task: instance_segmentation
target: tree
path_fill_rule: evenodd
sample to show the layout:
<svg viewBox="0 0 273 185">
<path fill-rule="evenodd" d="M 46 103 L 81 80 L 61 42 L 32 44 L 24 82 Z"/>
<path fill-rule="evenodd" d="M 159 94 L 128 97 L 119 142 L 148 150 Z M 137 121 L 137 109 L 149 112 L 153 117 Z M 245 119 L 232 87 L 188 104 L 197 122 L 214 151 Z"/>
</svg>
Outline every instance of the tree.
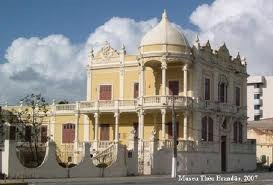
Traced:
<svg viewBox="0 0 273 185">
<path fill-rule="evenodd" d="M 32 157 L 32 161 L 34 162 L 34 166 L 38 166 L 41 161 L 41 159 L 40 161 L 41 156 L 39 153 L 38 147 L 41 130 L 41 126 L 44 122 L 44 120 L 47 116 L 48 108 L 47 110 L 48 105 L 45 100 L 46 99 L 40 95 L 42 94 L 30 94 L 21 99 L 21 103 L 24 105 L 17 109 L 12 109 L 12 112 L 16 115 L 17 119 L 16 131 L 20 139 L 21 139 L 28 143 L 28 147 L 30 150 Z"/>
</svg>

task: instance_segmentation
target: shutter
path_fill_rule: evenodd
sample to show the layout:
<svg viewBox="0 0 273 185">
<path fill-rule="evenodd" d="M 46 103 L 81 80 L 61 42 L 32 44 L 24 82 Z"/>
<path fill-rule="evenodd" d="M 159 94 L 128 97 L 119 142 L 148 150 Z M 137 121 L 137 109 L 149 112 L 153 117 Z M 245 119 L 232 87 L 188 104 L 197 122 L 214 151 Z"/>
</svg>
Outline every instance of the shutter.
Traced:
<svg viewBox="0 0 273 185">
<path fill-rule="evenodd" d="M 100 140 L 109 140 L 110 133 L 109 132 L 109 124 L 102 124 L 101 127 Z"/>
<path fill-rule="evenodd" d="M 32 127 L 30 126 L 26 126 L 25 129 L 25 141 L 27 142 L 31 142 L 31 137 Z"/>
<path fill-rule="evenodd" d="M 41 126 L 41 142 L 43 143 L 47 142 L 47 126 Z"/>
<path fill-rule="evenodd" d="M 213 141 L 213 120 L 210 116 L 209 118 L 208 127 L 208 141 Z"/>
<path fill-rule="evenodd" d="M 237 127 L 237 122 L 234 122 L 233 127 L 233 139 L 234 143 L 237 143 L 238 140 L 236 139 L 238 138 L 237 135 L 238 135 L 237 132 L 238 128 Z"/>
<path fill-rule="evenodd" d="M 179 81 L 169 81 L 169 95 L 178 95 L 179 93 Z"/>
<path fill-rule="evenodd" d="M 134 83 L 134 98 L 135 98 L 139 97 L 139 83 Z"/>
<path fill-rule="evenodd" d="M 110 85 L 100 85 L 100 100 L 111 100 L 112 98 L 112 86 Z"/>
<path fill-rule="evenodd" d="M 202 139 L 203 141 L 207 141 L 207 117 L 206 116 L 202 118 Z"/>
<path fill-rule="evenodd" d="M 10 126 L 9 139 L 12 140 L 16 140 L 16 127 L 14 126 Z"/>
<path fill-rule="evenodd" d="M 242 128 L 242 123 L 239 122 L 239 143 L 242 143 L 242 131 L 243 133 Z"/>
</svg>

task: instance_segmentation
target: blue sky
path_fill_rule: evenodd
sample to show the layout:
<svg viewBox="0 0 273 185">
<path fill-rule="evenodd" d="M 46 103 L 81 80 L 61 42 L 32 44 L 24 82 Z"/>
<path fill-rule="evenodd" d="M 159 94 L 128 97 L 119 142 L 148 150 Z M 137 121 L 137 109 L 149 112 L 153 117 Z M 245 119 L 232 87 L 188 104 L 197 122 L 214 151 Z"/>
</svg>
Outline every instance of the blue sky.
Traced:
<svg viewBox="0 0 273 185">
<path fill-rule="evenodd" d="M 188 40 L 192 44 L 195 36 L 199 35 L 201 45 L 205 44 L 209 39 L 213 50 L 218 49 L 221 45 L 226 44 L 232 56 L 236 56 L 238 52 L 247 59 L 248 71 L 250 75 L 256 74 L 261 75 L 273 75 L 273 57 L 272 53 L 273 33 L 273 1 L 263 0 L 187 0 L 111 0 L 1 0 L 0 7 L 0 104 L 5 102 L 18 103 L 19 99 L 29 93 L 42 93 L 49 101 L 53 99 L 65 99 L 72 101 L 85 99 L 87 55 L 91 48 L 99 49 L 102 43 L 107 40 L 116 49 L 120 49 L 123 43 L 128 53 L 136 54 L 138 45 L 144 34 L 157 24 L 164 9 L 167 9 L 169 19 L 181 28 Z"/>
<path fill-rule="evenodd" d="M 129 17 L 138 21 L 141 20 L 145 20 L 154 17 L 159 17 L 163 9 L 167 9 L 168 13 L 172 20 L 183 27 L 193 29 L 197 28 L 189 22 L 189 17 L 194 9 L 200 4 L 211 3 L 213 0 L 199 0 L 184 1 L 176 0 L 172 1 L 162 0 L 139 0 L 135 1 L 125 0 L 99 0 L 95 1 L 87 0 L 48 0 L 44 1 L 38 0 L 26 0 L 22 1 L 18 0 L 0 0 L 0 61 L 4 62 L 4 55 L 6 50 L 13 40 L 19 37 L 44 37 L 51 34 L 62 34 L 70 38 L 75 43 L 80 43 L 84 41 L 93 30 L 114 16 L 121 17 Z"/>
</svg>

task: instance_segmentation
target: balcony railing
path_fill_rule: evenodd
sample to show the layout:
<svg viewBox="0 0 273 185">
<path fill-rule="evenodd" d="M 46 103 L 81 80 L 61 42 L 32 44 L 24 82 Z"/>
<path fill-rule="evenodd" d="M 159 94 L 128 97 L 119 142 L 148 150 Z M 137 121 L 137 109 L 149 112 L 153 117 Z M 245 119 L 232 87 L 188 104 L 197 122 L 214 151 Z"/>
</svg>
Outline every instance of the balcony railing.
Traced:
<svg viewBox="0 0 273 185">
<path fill-rule="evenodd" d="M 162 96 L 156 95 L 158 96 L 146 96 L 135 99 L 119 100 L 110 100 L 88 101 L 84 101 L 78 102 L 74 104 L 59 104 L 55 105 L 55 110 L 61 112 L 67 112 L 80 111 L 84 112 L 93 111 L 110 111 L 119 110 L 128 112 L 135 111 L 141 106 L 148 109 L 167 108 L 172 106 L 174 97 L 174 104 L 175 108 L 196 109 L 204 111 L 221 112 L 236 114 L 246 114 L 246 107 L 237 106 L 233 104 L 223 103 L 194 99 L 192 97 L 178 96 Z"/>
</svg>

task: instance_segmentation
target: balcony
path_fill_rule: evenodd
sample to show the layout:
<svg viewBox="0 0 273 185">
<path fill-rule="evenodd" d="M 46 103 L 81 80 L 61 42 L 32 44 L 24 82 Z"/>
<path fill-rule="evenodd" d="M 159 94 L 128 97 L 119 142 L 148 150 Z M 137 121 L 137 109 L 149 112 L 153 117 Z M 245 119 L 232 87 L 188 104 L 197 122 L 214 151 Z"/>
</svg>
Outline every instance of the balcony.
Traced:
<svg viewBox="0 0 273 185">
<path fill-rule="evenodd" d="M 88 101 L 84 101 L 78 102 L 74 104 L 59 104 L 54 106 L 57 113 L 69 114 L 74 113 L 78 111 L 82 113 L 106 112 L 114 112 L 118 110 L 120 112 L 135 112 L 141 107 L 146 110 L 151 109 L 158 109 L 171 108 L 173 105 L 173 97 L 174 99 L 174 105 L 175 109 L 183 110 L 184 109 L 191 110 L 193 109 L 201 111 L 214 112 L 221 112 L 235 114 L 246 114 L 246 107 L 238 107 L 232 104 L 223 103 L 208 101 L 201 100 L 190 97 L 178 96 L 144 96 L 143 98 L 123 100 L 110 100 Z"/>
<path fill-rule="evenodd" d="M 135 112 L 142 104 L 145 109 L 155 109 L 166 108 L 172 106 L 172 100 L 173 96 L 144 96 L 146 97 L 136 99 L 122 100 L 110 100 L 88 101 L 83 101 L 73 104 L 61 104 L 55 105 L 55 108 L 56 112 L 61 113 L 72 113 L 76 111 L 79 111 L 83 113 L 94 112 L 100 111 L 101 112 L 115 112 L 113 111 L 118 110 L 121 112 Z M 175 103 L 174 104 L 176 108 L 187 108 L 192 105 L 192 98 L 190 97 L 178 96 L 174 96 Z"/>
<path fill-rule="evenodd" d="M 262 115 L 262 110 L 258 109 L 254 109 L 254 115 L 257 116 Z"/>
<path fill-rule="evenodd" d="M 260 88 L 254 88 L 254 94 L 262 94 L 262 89 Z"/>
</svg>

